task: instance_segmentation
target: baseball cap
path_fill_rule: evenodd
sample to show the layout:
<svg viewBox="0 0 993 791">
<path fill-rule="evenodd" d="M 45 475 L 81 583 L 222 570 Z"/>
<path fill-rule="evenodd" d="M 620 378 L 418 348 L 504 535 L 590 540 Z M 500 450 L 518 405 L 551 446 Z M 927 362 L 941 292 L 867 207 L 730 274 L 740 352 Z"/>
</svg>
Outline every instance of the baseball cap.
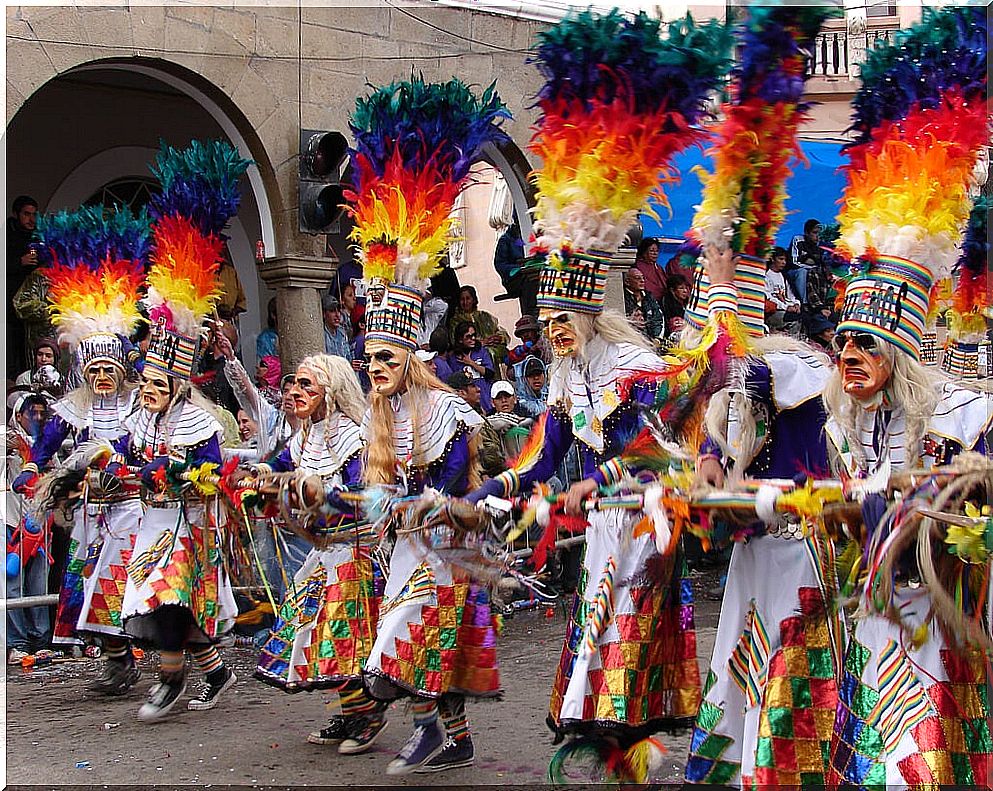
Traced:
<svg viewBox="0 0 993 791">
<path fill-rule="evenodd" d="M 522 332 L 529 331 L 539 332 L 540 328 L 536 318 L 529 314 L 525 314 L 515 323 L 515 336 L 520 337 Z"/>
<path fill-rule="evenodd" d="M 502 395 L 513 395 L 515 391 L 513 386 L 509 381 L 501 380 L 494 383 L 491 388 L 491 397 L 496 397 Z"/>
<path fill-rule="evenodd" d="M 428 350 L 418 349 L 415 353 L 418 359 L 425 363 L 429 362 L 437 356 L 437 352 Z"/>
</svg>

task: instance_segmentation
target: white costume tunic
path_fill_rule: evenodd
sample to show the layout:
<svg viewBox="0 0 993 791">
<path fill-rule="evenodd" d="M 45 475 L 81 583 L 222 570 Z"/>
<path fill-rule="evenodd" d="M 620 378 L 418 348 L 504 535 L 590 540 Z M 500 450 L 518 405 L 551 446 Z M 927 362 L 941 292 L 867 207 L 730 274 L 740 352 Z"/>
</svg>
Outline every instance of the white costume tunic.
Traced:
<svg viewBox="0 0 993 791">
<path fill-rule="evenodd" d="M 361 678 L 361 669 L 374 641 L 379 599 L 374 589 L 373 563 L 370 556 L 371 532 L 355 522 L 349 507 L 346 512 L 322 518 L 321 524 L 313 526 L 314 537 L 323 545 L 310 551 L 279 609 L 279 616 L 261 652 L 255 674 L 258 679 L 290 691 L 338 686 Z M 292 469 L 320 476 L 327 490 L 343 490 L 360 482 L 361 456 L 364 446 L 358 425 L 339 412 L 296 433 L 289 447 L 271 465 L 277 472 Z"/>
<path fill-rule="evenodd" d="M 164 606 L 181 606 L 192 612 L 194 626 L 188 636 L 189 643 L 206 643 L 229 630 L 238 614 L 222 554 L 222 516 L 216 496 L 205 499 L 186 491 L 182 499 L 168 494 L 164 500 L 146 497 L 145 510 L 128 570 L 128 578 L 122 610 L 126 634 L 155 642 L 157 630 L 153 621 L 144 617 Z M 215 418 L 203 409 L 184 399 L 162 414 L 153 414 L 141 408 L 125 422 L 130 435 L 130 453 L 142 464 L 167 456 L 172 461 L 194 465 L 219 459 L 219 438 L 224 431 Z"/>
<path fill-rule="evenodd" d="M 989 724 L 989 667 L 979 650 L 954 646 L 929 617 L 931 599 L 927 589 L 898 580 L 893 601 L 912 630 L 926 624 L 926 639 L 918 649 L 912 646 L 911 635 L 873 610 L 857 617 L 846 648 L 831 754 L 832 782 L 893 788 L 945 785 L 972 786 L 987 784 L 993 759 L 993 744 Z M 848 438 L 834 419 L 827 424 L 827 434 L 850 475 L 864 477 L 896 470 L 945 465 L 961 450 L 987 451 L 984 436 L 993 417 L 993 399 L 946 382 L 942 384 L 939 401 L 921 447 L 906 448 L 903 409 L 870 412 L 862 409 L 856 419 L 856 437 Z M 857 441 L 860 453 L 851 451 Z"/>
<path fill-rule="evenodd" d="M 80 633 L 95 633 L 116 636 L 123 635 L 121 608 L 127 577 L 126 568 L 130 558 L 142 511 L 137 487 L 122 487 L 120 493 L 110 497 L 96 497 L 86 487 L 83 502 L 75 511 L 68 556 L 52 642 L 66 644 L 81 643 Z M 88 407 L 82 408 L 74 397 L 63 398 L 53 406 L 53 413 L 71 429 L 78 441 L 98 439 L 115 440 L 127 433 L 123 422 L 134 407 L 134 390 L 107 398 L 95 398 Z"/>
</svg>

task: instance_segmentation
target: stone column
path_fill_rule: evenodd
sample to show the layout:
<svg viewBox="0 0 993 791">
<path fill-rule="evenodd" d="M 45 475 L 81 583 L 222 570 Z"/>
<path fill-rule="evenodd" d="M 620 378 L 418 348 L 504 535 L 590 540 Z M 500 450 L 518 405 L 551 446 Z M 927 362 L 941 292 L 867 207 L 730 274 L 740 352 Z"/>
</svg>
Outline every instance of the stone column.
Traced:
<svg viewBox="0 0 993 791">
<path fill-rule="evenodd" d="M 606 309 L 613 309 L 623 316 L 625 312 L 623 281 L 624 274 L 635 265 L 636 249 L 628 247 L 622 247 L 611 257 L 607 281 L 604 305 Z"/>
<path fill-rule="evenodd" d="M 259 268 L 259 275 L 265 283 L 276 291 L 277 307 L 277 328 L 279 336 L 280 355 L 284 372 L 294 371 L 301 360 L 309 354 L 324 353 L 323 319 L 321 305 L 321 293 L 327 289 L 336 270 L 328 259 L 298 255 L 289 255 L 282 257 L 267 259 Z"/>
</svg>

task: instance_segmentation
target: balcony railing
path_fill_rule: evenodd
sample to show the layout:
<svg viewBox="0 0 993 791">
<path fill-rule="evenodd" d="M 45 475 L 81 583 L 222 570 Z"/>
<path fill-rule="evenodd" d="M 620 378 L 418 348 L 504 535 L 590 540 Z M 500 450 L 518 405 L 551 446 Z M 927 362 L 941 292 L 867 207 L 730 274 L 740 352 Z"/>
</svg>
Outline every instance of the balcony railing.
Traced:
<svg viewBox="0 0 993 791">
<path fill-rule="evenodd" d="M 870 50 L 880 42 L 889 42 L 897 31 L 893 29 L 876 29 L 868 31 L 855 40 L 844 30 L 822 32 L 817 38 L 809 65 L 810 77 L 846 77 L 850 75 L 853 59 L 850 55 L 853 43 L 859 43 L 864 39 L 866 51 Z"/>
</svg>

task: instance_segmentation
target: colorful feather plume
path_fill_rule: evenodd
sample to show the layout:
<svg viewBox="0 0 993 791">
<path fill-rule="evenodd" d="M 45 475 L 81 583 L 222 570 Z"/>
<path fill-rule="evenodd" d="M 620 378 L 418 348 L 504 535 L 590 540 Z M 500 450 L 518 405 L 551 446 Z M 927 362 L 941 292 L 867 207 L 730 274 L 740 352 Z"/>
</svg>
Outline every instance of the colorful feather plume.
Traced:
<svg viewBox="0 0 993 791">
<path fill-rule="evenodd" d="M 85 336 L 97 333 L 129 335 L 139 322 L 138 302 L 139 290 L 144 280 L 150 244 L 149 218 L 144 211 L 135 217 L 125 206 L 108 212 L 102 207 L 81 207 L 73 212 L 63 211 L 39 218 L 38 231 L 42 246 L 42 260 L 47 262 L 46 273 L 51 316 L 59 331 L 60 339 L 74 349 Z"/>
<path fill-rule="evenodd" d="M 420 76 L 375 90 L 370 96 L 358 100 L 349 125 L 356 141 L 352 163 L 356 176 L 353 188 L 344 192 L 355 226 L 350 238 L 359 245 L 365 276 L 422 288 L 437 271 L 449 240 L 452 208 L 484 146 L 507 139 L 499 124 L 510 115 L 492 84 L 478 97 L 457 78 L 443 84 L 427 83 Z"/>
<path fill-rule="evenodd" d="M 986 66 L 987 42 L 985 13 L 980 8 L 948 8 L 937 11 L 926 9 L 921 23 L 897 35 L 893 43 L 873 49 L 861 71 L 861 84 L 854 101 L 853 129 L 858 137 L 849 149 L 848 182 L 843 199 L 838 246 L 854 257 L 878 252 L 911 260 L 928 267 L 936 281 L 948 275 L 959 254 L 958 247 L 971 207 L 968 191 L 978 151 L 989 139 Z"/>
<path fill-rule="evenodd" d="M 991 206 L 987 197 L 981 195 L 974 201 L 961 247 L 961 254 L 955 266 L 956 282 L 951 306 L 946 315 L 949 335 L 954 341 L 976 342 L 986 332 L 986 320 L 983 310 L 991 304 L 989 258 L 988 217 Z"/>
<path fill-rule="evenodd" d="M 615 251 L 650 196 L 665 204 L 662 184 L 674 182 L 677 175 L 670 162 L 673 156 L 704 137 L 697 124 L 705 117 L 707 97 L 718 88 L 729 65 L 730 36 L 719 22 L 696 25 L 689 16 L 670 25 L 665 38 L 660 37 L 660 22 L 641 13 L 629 19 L 615 10 L 603 16 L 583 11 L 541 33 L 535 61 L 545 80 L 537 101 L 541 115 L 529 147 L 544 162 L 533 178 L 539 194 L 535 211 L 538 248 Z"/>
<path fill-rule="evenodd" d="M 663 744 L 657 738 L 649 737 L 627 747 L 618 744 L 616 740 L 602 735 L 591 734 L 572 738 L 556 752 L 550 763 L 548 773 L 550 781 L 557 785 L 564 785 L 581 780 L 588 782 L 630 783 L 643 784 L 649 782 L 652 774 L 660 765 L 662 756 L 667 752 Z M 567 772 L 567 764 L 583 767 L 584 771 L 581 778 Z"/>
<path fill-rule="evenodd" d="M 148 275 L 148 293 L 145 300 L 152 323 L 164 322 L 165 329 L 187 337 L 196 337 L 205 316 L 211 311 L 220 293 L 217 275 L 224 242 L 223 229 L 238 209 L 240 200 L 238 182 L 252 162 L 239 156 L 236 149 L 226 141 L 213 140 L 205 142 L 195 141 L 181 151 L 163 144 L 152 169 L 163 189 L 151 202 L 151 212 L 154 219 L 152 265 Z"/>
<path fill-rule="evenodd" d="M 724 108 L 725 118 L 719 127 L 717 142 L 712 152 L 715 164 L 712 174 L 701 167 L 695 169 L 703 183 L 703 196 L 693 221 L 693 235 L 704 245 L 765 258 L 775 243 L 775 236 L 785 217 L 785 183 L 791 172 L 791 161 L 804 159 L 797 140 L 798 127 L 807 119 L 808 105 L 801 101 L 807 72 L 807 63 L 816 37 L 824 21 L 840 13 L 838 9 L 825 6 L 750 5 L 747 20 L 736 32 L 742 62 L 735 68 L 731 101 Z"/>
</svg>

